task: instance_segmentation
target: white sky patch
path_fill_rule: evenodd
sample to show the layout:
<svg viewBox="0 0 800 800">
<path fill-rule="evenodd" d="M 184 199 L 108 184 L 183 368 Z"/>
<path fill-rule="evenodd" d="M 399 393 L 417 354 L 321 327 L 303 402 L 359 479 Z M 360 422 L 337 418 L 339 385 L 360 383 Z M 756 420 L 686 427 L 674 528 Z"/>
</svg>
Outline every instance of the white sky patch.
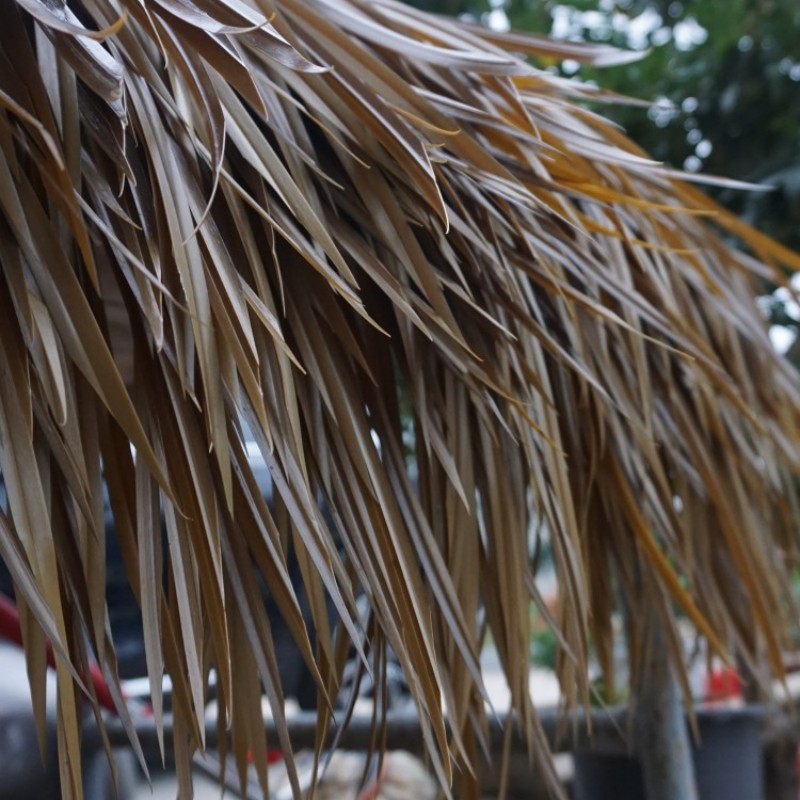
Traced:
<svg viewBox="0 0 800 800">
<path fill-rule="evenodd" d="M 772 300 L 771 295 L 762 295 L 755 298 L 758 308 L 764 319 L 768 318 L 772 304 Z"/>
<path fill-rule="evenodd" d="M 698 23 L 694 17 L 688 17 L 676 24 L 673 29 L 673 33 L 676 49 L 683 51 L 693 50 L 696 46 L 702 45 L 708 39 L 708 31 Z"/>
<path fill-rule="evenodd" d="M 800 323 L 800 306 L 794 296 L 792 291 L 784 287 L 779 287 L 771 295 L 760 297 L 756 300 L 766 318 L 775 300 L 783 304 L 783 314 Z M 793 328 L 778 325 L 774 325 L 769 328 L 769 336 L 775 350 L 783 355 L 797 339 L 797 331 Z M 800 273 L 796 273 L 791 277 L 790 282 L 794 291 L 800 291 Z"/>
<path fill-rule="evenodd" d="M 702 141 L 703 135 L 699 129 L 695 128 L 688 131 L 686 138 L 687 143 L 694 146 L 699 144 Z"/>
<path fill-rule="evenodd" d="M 581 14 L 581 22 L 587 29 L 591 30 L 606 27 L 608 24 L 608 16 L 601 11 L 586 11 Z"/>
<path fill-rule="evenodd" d="M 643 50 L 651 46 L 661 46 L 673 39 L 678 50 L 690 50 L 706 41 L 709 33 L 695 18 L 690 16 L 671 27 L 664 24 L 664 18 L 654 9 L 649 7 L 634 17 L 616 9 L 613 0 L 601 0 L 598 5 L 599 10 L 580 11 L 567 5 L 555 5 L 551 11 L 552 22 L 550 35 L 557 39 L 583 39 L 588 31 L 589 38 L 605 39 L 613 31 L 624 36 L 627 47 L 636 50 Z M 496 4 L 497 0 L 492 0 L 492 5 L 497 11 L 502 7 Z"/>
<path fill-rule="evenodd" d="M 678 111 L 674 104 L 667 98 L 663 96 L 657 96 L 648 110 L 648 117 L 655 122 L 658 127 L 664 127 L 672 121 L 678 113 Z"/>
<path fill-rule="evenodd" d="M 616 29 L 625 33 L 628 46 L 637 50 L 646 49 L 650 43 L 650 35 L 662 27 L 663 20 L 660 14 L 652 8 L 648 8 L 636 17 L 630 18 L 617 14 L 614 18 L 621 17 L 628 23 L 620 28 L 615 25 Z"/>
<path fill-rule="evenodd" d="M 773 294 L 774 298 L 783 304 L 785 314 L 795 320 L 800 321 L 800 306 L 794 298 L 789 290 L 783 287 L 779 287 Z M 791 279 L 792 286 L 796 291 L 800 286 L 800 277 L 796 274 Z"/>
<path fill-rule="evenodd" d="M 697 144 L 695 148 L 695 152 L 698 157 L 702 159 L 708 158 L 708 156 L 712 153 L 713 149 L 713 145 L 710 141 L 706 139 L 701 139 Z"/>
<path fill-rule="evenodd" d="M 486 24 L 493 30 L 501 32 L 507 32 L 510 28 L 510 21 L 504 9 L 500 8 L 494 8 L 485 15 Z"/>
<path fill-rule="evenodd" d="M 684 160 L 683 167 L 685 171 L 695 173 L 700 171 L 702 167 L 702 160 L 695 155 L 690 155 Z"/>
<path fill-rule="evenodd" d="M 797 337 L 796 332 L 789 328 L 775 325 L 769 327 L 769 336 L 775 350 L 780 354 L 784 354 L 794 342 Z"/>
<path fill-rule="evenodd" d="M 552 10 L 552 19 L 551 36 L 557 39 L 565 39 L 575 35 L 573 27 L 573 10 L 569 6 L 557 5 Z"/>
<path fill-rule="evenodd" d="M 667 26 L 663 26 L 654 31 L 651 37 L 652 46 L 659 47 L 665 45 L 672 39 L 672 30 Z"/>
</svg>

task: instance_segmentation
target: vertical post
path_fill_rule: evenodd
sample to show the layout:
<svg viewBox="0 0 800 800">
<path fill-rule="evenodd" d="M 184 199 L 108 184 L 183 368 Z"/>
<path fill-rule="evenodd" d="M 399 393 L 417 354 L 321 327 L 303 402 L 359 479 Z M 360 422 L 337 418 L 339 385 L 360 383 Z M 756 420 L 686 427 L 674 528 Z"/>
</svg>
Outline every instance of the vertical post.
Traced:
<svg viewBox="0 0 800 800">
<path fill-rule="evenodd" d="M 663 629 L 655 619 L 650 627 L 650 641 L 645 643 L 641 673 L 634 711 L 638 751 L 641 761 L 646 800 L 694 800 L 698 798 L 690 743 L 681 695 L 666 651 Z"/>
</svg>

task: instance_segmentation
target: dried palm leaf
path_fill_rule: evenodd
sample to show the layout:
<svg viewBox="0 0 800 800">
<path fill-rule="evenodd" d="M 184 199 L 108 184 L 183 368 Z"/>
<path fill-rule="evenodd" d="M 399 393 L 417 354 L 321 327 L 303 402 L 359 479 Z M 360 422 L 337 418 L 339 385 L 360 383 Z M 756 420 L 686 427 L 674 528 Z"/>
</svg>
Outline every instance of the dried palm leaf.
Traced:
<svg viewBox="0 0 800 800">
<path fill-rule="evenodd" d="M 537 755 L 546 752 L 527 687 L 536 530 L 550 536 L 561 593 L 554 617 L 562 643 L 559 675 L 568 704 L 586 701 L 589 637 L 608 670 L 616 593 L 664 618 L 673 660 L 680 662 L 672 607 L 682 610 L 721 652 L 766 653 L 777 671 L 788 565 L 796 556 L 794 480 L 800 462 L 797 376 L 772 350 L 752 298 L 765 278 L 776 281 L 800 260 L 730 216 L 672 172 L 653 162 L 581 101 L 599 94 L 535 67 L 536 59 L 567 57 L 603 64 L 629 57 L 608 50 L 499 34 L 422 14 L 390 0 L 47 0 L 6 2 L 0 38 L 0 464 L 9 502 L 0 516 L 0 555 L 13 574 L 38 716 L 42 725 L 46 641 L 57 659 L 62 782 L 66 797 L 80 794 L 78 708 L 88 658 L 97 660 L 118 698 L 114 650 L 107 621 L 102 496 L 106 487 L 128 576 L 142 608 L 148 669 L 160 725 L 162 672 L 173 677 L 175 746 L 185 783 L 192 751 L 203 746 L 208 672 L 217 671 L 221 716 L 242 770 L 249 745 L 263 751 L 259 696 L 265 690 L 277 720 L 283 720 L 281 685 L 259 581 L 264 579 L 320 687 L 320 732 L 324 731 L 349 642 L 363 642 L 354 599 L 363 593 L 371 609 L 370 645 L 378 654 L 388 643 L 402 662 L 437 776 L 470 797 L 471 764 L 484 738 L 486 715 L 478 659 L 484 637 L 491 634 L 510 685 L 512 706 Z M 247 460 L 246 423 L 270 472 L 278 504 L 267 508 Z M 288 550 L 296 553 L 317 632 L 310 640 L 287 569 Z M 338 635 L 328 625 L 329 601 L 341 619 Z M 266 787 L 266 764 L 259 754 L 255 763 Z"/>
</svg>

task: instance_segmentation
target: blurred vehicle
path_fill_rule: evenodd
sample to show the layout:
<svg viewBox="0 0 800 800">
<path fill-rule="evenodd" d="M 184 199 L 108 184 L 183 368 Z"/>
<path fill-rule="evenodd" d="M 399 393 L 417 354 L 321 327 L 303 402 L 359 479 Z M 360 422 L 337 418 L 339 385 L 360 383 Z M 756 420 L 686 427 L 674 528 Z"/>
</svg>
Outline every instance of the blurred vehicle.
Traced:
<svg viewBox="0 0 800 800">
<path fill-rule="evenodd" d="M 48 674 L 47 713 L 47 757 L 43 764 L 37 739 L 24 654 L 19 647 L 0 638 L 0 800 L 18 800 L 22 798 L 56 799 L 61 797 L 56 756 L 55 676 Z M 129 583 L 114 528 L 114 522 L 108 498 L 104 497 L 106 548 L 106 598 L 111 630 L 117 656 L 120 678 L 137 696 L 139 680 L 147 675 L 141 612 Z M 316 702 L 316 685 L 271 597 L 265 590 L 264 599 L 269 617 L 284 695 L 298 703 L 301 708 L 312 709 Z M 83 767 L 85 800 L 128 800 L 141 772 L 130 750 L 115 751 L 115 759 L 119 780 L 119 794 L 115 793 L 110 766 L 103 750 L 87 755 Z M 272 481 L 256 447 L 248 447 L 248 457 L 255 477 L 268 505 L 272 505 Z M 312 629 L 310 608 L 296 559 L 289 558 L 288 569 L 306 624 Z M 10 574 L 4 563 L 0 559 L 0 597 L 13 602 L 14 592 Z M 7 510 L 5 490 L 0 478 L 0 508 Z"/>
<path fill-rule="evenodd" d="M 31 705 L 31 699 L 24 655 L 17 647 L 5 642 L 0 642 L 0 796 L 3 800 L 24 797 L 54 798 L 59 796 L 58 769 L 55 760 L 55 680 L 52 674 L 47 676 L 47 747 L 51 755 L 46 764 L 42 764 Z"/>
<path fill-rule="evenodd" d="M 47 675 L 46 734 L 47 758 L 42 762 L 31 704 L 31 699 L 24 653 L 13 644 L 0 641 L 0 800 L 20 800 L 25 797 L 40 800 L 58 800 L 61 796 L 56 749 L 56 730 L 55 679 L 52 673 Z M 134 788 L 138 781 L 138 768 L 133 753 L 126 749 L 114 750 L 115 767 L 117 772 L 119 792 L 115 790 L 111 769 L 104 751 L 86 754 L 83 765 L 84 793 L 85 800 L 130 800 Z"/>
<path fill-rule="evenodd" d="M 48 759 L 42 763 L 37 740 L 24 655 L 19 648 L 0 639 L 0 800 L 34 797 L 49 800 L 60 797 L 55 735 L 55 679 L 48 675 L 47 736 Z M 141 612 L 128 580 L 114 527 L 114 522 L 108 498 L 104 497 L 106 548 L 106 602 L 123 688 L 129 698 L 146 700 L 149 693 Z M 268 614 L 284 696 L 303 710 L 314 710 L 318 693 L 316 684 L 272 598 L 265 589 L 264 601 Z M 103 750 L 87 755 L 83 767 L 85 800 L 128 800 L 139 779 L 140 771 L 131 750 L 114 751 L 119 781 L 119 794 L 115 793 L 111 771 Z M 369 704 L 373 699 L 374 691 L 370 674 L 354 658 L 346 667 L 342 698 L 349 698 L 352 691 Z M 396 658 L 389 652 L 386 667 L 389 708 L 407 701 L 409 693 Z M 268 506 L 273 507 L 273 484 L 267 468 L 256 446 L 246 448 L 251 469 Z M 297 561 L 290 553 L 287 568 L 307 627 L 313 631 L 310 606 Z M 0 559 L 0 598 L 13 599 L 13 587 L 8 570 Z M 367 609 L 361 597 L 358 608 L 365 628 Z M 165 708 L 169 707 L 170 678 L 165 677 Z M 0 508 L 6 509 L 5 491 L 0 479 Z M 333 606 L 329 610 L 333 621 Z"/>
</svg>

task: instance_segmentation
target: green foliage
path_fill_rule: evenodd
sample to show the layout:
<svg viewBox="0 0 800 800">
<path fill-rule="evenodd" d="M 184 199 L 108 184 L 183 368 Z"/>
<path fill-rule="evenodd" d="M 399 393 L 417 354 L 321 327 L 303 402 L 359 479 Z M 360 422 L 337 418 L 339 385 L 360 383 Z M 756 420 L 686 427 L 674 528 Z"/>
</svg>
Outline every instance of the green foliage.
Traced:
<svg viewBox="0 0 800 800">
<path fill-rule="evenodd" d="M 573 0 L 559 3 L 552 0 L 414 0 L 415 5 L 443 13 L 471 14 L 489 21 L 490 10 L 495 9 L 494 23 L 505 14 L 512 27 L 574 39 L 611 43 L 621 47 L 650 48 L 650 55 L 636 64 L 598 71 L 568 63 L 560 67 L 565 74 L 599 82 L 604 88 L 647 101 L 659 101 L 648 111 L 624 104 L 606 111 L 655 158 L 692 171 L 698 170 L 778 187 L 774 192 L 754 194 L 728 190 L 716 193 L 721 201 L 756 226 L 793 248 L 800 249 L 800 137 L 797 130 L 800 117 L 800 5 L 794 0 L 731 0 L 723 4 L 715 0 Z"/>
<path fill-rule="evenodd" d="M 548 625 L 544 625 L 534 630 L 531 639 L 531 649 L 532 663 L 538 666 L 552 670 L 556 669 L 558 642 L 557 636 Z"/>
<path fill-rule="evenodd" d="M 599 676 L 592 681 L 591 705 L 597 707 L 609 707 L 621 705 L 628 700 L 628 692 L 627 687 L 607 686 L 602 676 Z"/>
</svg>

